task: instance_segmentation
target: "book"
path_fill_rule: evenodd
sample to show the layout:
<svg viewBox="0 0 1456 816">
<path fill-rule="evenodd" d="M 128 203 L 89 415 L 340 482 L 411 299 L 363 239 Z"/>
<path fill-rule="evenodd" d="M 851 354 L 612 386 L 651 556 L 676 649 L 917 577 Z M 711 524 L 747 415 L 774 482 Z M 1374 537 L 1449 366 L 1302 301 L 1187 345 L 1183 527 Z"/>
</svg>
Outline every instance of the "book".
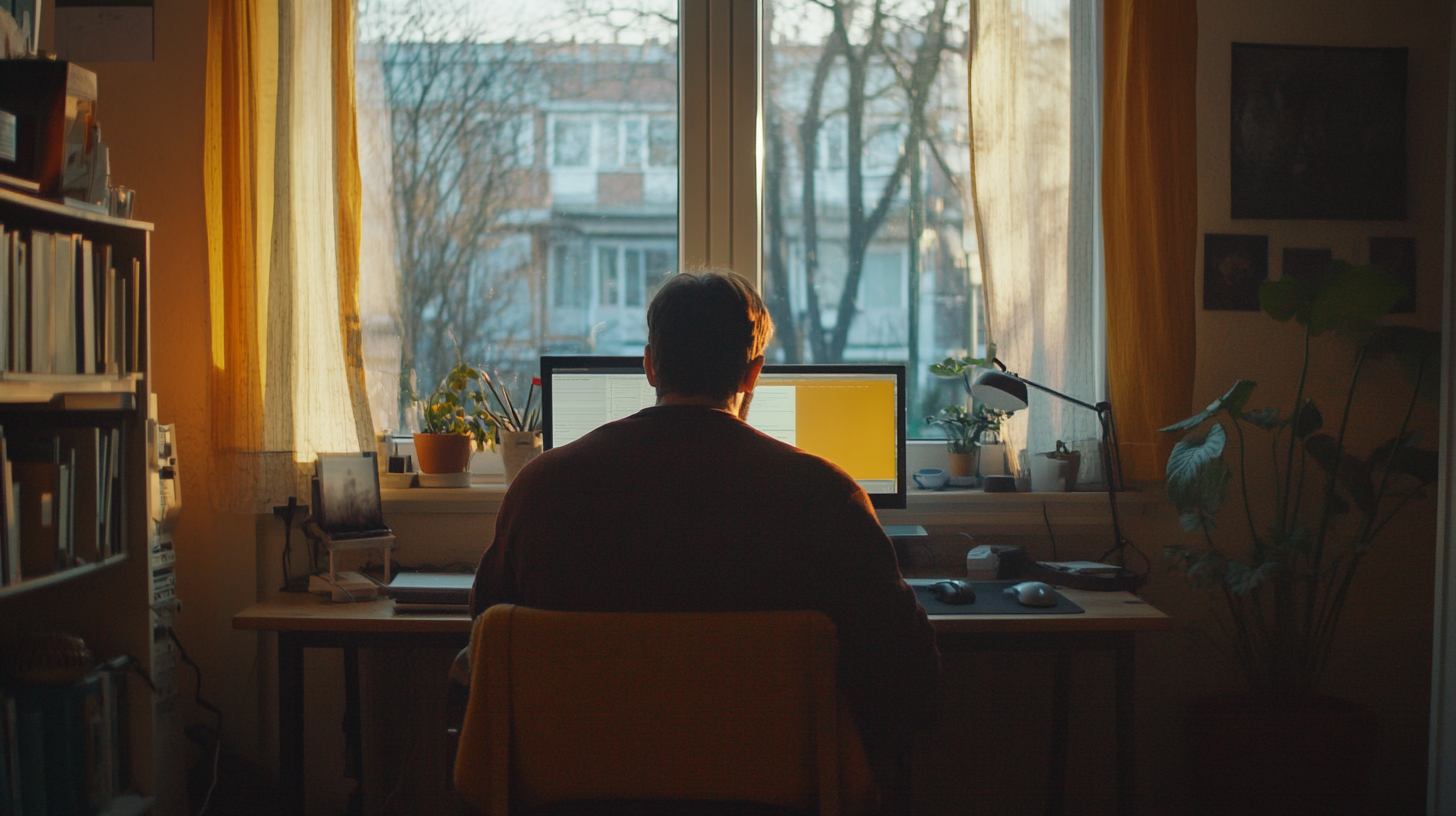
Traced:
<svg viewBox="0 0 1456 816">
<path fill-rule="evenodd" d="M 77 312 L 78 321 L 76 339 L 78 347 L 76 363 L 81 373 L 97 373 L 96 358 L 96 285 L 93 258 L 93 243 L 77 235 L 75 241 L 79 246 L 77 269 L 80 287 Z"/>
<path fill-rule="evenodd" d="M 53 364 L 54 355 L 53 318 L 54 276 L 53 272 L 54 242 L 50 234 L 32 230 L 29 251 L 30 326 L 30 371 L 34 373 L 50 373 L 54 371 Z"/>
<path fill-rule="evenodd" d="M 103 488 L 109 489 L 111 479 L 109 471 L 103 475 L 101 457 L 101 439 L 103 431 L 100 427 L 64 427 L 54 431 L 61 440 L 63 456 L 68 452 L 71 457 L 72 501 L 67 503 L 74 524 L 70 526 L 71 545 L 68 549 L 72 564 L 77 559 L 89 562 L 102 560 L 104 548 L 101 535 Z"/>
<path fill-rule="evenodd" d="M 128 346 L 130 350 L 128 373 L 140 373 L 144 351 L 141 346 L 140 325 L 140 308 L 142 295 L 140 282 L 142 277 L 140 261 L 133 258 L 127 302 L 128 314 Z"/>
<path fill-rule="evenodd" d="M 12 816 L 21 816 L 22 809 L 19 734 L 18 733 L 17 712 L 14 699 L 6 694 L 0 693 L 0 726 L 3 726 L 3 733 L 0 737 L 4 739 L 5 767 L 4 772 L 9 781 L 8 788 L 0 798 L 0 813 L 8 812 Z"/>
<path fill-rule="evenodd" d="M 8 236 L 3 223 L 0 223 L 0 370 L 11 370 L 10 361 L 11 356 L 10 319 L 11 310 L 9 301 L 10 295 L 10 260 L 8 248 Z"/>
<path fill-rule="evenodd" d="M 57 534 L 55 558 L 55 568 L 58 572 L 75 564 L 74 554 L 74 452 L 72 451 L 68 462 L 64 462 L 59 466 L 58 489 L 56 501 Z"/>
<path fill-rule="evenodd" d="M 18 372 L 27 372 L 31 371 L 30 356 L 30 303 L 28 254 L 21 233 L 15 232 L 7 236 L 11 273 L 11 309 L 12 355 L 11 370 Z"/>
<path fill-rule="evenodd" d="M 11 508 L 8 498 L 10 490 L 0 490 L 0 587 L 6 586 L 11 583 L 10 575 L 13 568 L 18 570 L 18 558 L 16 565 L 12 568 L 11 547 L 10 514 Z M 3 434 L 3 428 L 0 428 L 0 478 L 4 478 L 4 470 L 8 460 L 5 440 Z M 4 485 L 8 488 L 8 478 Z"/>
<path fill-rule="evenodd" d="M 60 487 L 60 463 L 31 461 L 11 461 L 11 468 L 20 491 L 19 517 L 20 527 L 20 572 L 27 579 L 54 573 L 59 544 L 58 527 L 58 499 Z"/>
<path fill-rule="evenodd" d="M 116 304 L 117 294 L 117 275 L 112 263 L 112 250 L 110 246 L 104 246 L 101 262 L 101 271 L 104 277 L 104 293 L 102 313 L 102 358 L 104 362 L 103 372 L 110 374 L 119 374 L 116 355 L 118 332 L 116 327 L 117 308 Z"/>
<path fill-rule="evenodd" d="M 54 250 L 52 272 L 54 279 L 52 368 L 53 373 L 64 374 L 77 374 L 77 290 L 75 236 L 69 235 L 52 235 Z"/>
<path fill-rule="evenodd" d="M 76 683 L 63 686 L 36 686 L 22 687 L 16 690 L 16 704 L 20 718 L 38 717 L 43 733 L 40 752 L 36 756 L 23 746 L 26 765 L 38 764 L 41 768 L 46 809 L 37 811 L 55 816 L 84 816 L 98 811 L 93 781 L 96 776 L 91 758 L 95 751 L 93 720 L 100 712 L 100 678 L 94 673 Z M 28 800 L 26 814 L 31 812 Z"/>
<path fill-rule="evenodd" d="M 7 574 L 0 585 L 14 585 L 22 580 L 19 506 L 20 492 L 14 481 L 12 466 L 7 455 L 0 464 L 0 499 L 5 507 L 7 562 Z"/>
</svg>

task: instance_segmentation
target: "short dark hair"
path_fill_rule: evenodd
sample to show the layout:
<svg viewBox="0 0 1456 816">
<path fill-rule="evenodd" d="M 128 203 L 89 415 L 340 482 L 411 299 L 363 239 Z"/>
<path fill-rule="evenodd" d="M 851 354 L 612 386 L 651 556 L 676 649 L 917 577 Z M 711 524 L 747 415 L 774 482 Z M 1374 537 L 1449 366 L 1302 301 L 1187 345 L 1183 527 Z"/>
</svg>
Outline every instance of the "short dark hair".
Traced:
<svg viewBox="0 0 1456 816">
<path fill-rule="evenodd" d="M 648 338 L 659 388 L 683 396 L 728 399 L 734 395 L 750 362 L 763 353 L 773 332 L 772 320 L 760 296 L 743 278 L 725 269 L 705 269 L 686 272 L 670 277 L 653 298 L 647 310 Z"/>
</svg>

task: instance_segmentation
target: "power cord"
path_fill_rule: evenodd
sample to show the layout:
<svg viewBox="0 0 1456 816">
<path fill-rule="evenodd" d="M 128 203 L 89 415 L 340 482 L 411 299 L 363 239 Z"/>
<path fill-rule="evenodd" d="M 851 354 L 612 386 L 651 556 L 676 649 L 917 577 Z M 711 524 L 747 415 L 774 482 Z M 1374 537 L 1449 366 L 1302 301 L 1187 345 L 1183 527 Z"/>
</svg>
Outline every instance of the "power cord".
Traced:
<svg viewBox="0 0 1456 816">
<path fill-rule="evenodd" d="M 184 664 L 192 668 L 196 676 L 196 688 L 194 694 L 194 703 L 213 714 L 216 718 L 213 769 L 213 777 L 202 806 L 197 815 L 202 816 L 206 813 L 217 786 L 221 744 L 221 730 L 223 722 L 223 712 L 210 702 L 201 697 L 203 683 L 201 667 L 193 661 L 171 626 L 166 626 L 165 632 L 177 647 L 179 658 Z"/>
</svg>

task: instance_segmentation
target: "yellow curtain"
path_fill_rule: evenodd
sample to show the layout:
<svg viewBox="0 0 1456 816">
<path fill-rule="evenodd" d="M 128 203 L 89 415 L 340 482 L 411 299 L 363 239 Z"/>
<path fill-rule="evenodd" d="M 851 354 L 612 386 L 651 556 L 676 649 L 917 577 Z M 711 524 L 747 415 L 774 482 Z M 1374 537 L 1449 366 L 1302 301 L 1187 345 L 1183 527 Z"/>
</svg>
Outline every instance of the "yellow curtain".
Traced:
<svg viewBox="0 0 1456 816">
<path fill-rule="evenodd" d="M 353 13 L 351 0 L 211 0 L 205 134 L 205 186 L 209 247 L 213 367 L 209 388 L 213 442 L 223 479 L 213 493 L 228 510 L 251 511 L 306 493 L 306 478 L 317 453 L 372 449 L 372 427 L 365 392 L 358 316 L 359 176 L 353 113 Z"/>
<path fill-rule="evenodd" d="M 1156 429 L 1184 418 L 1191 410 L 1196 351 L 1194 281 L 1197 217 L 1195 87 L 1197 34 L 1196 0 L 1104 0 L 1103 200 L 1109 392 L 1116 413 L 1124 470 L 1129 479 L 1161 479 L 1173 439 Z"/>
</svg>

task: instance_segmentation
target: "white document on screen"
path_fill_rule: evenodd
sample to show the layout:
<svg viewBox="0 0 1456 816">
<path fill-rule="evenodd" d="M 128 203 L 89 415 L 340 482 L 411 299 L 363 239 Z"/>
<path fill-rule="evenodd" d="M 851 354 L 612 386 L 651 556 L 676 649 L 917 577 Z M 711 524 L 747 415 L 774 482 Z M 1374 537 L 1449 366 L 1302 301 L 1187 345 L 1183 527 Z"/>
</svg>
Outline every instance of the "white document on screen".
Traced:
<svg viewBox="0 0 1456 816">
<path fill-rule="evenodd" d="M 754 391 L 747 421 L 754 428 L 778 440 L 797 447 L 796 420 L 796 386 L 773 386 L 759 385 Z"/>
<path fill-rule="evenodd" d="M 648 383 L 645 374 L 559 373 L 552 376 L 553 401 L 552 414 L 554 448 L 575 440 L 606 423 L 629 416 L 644 408 L 654 405 L 656 401 L 655 390 Z"/>
</svg>

